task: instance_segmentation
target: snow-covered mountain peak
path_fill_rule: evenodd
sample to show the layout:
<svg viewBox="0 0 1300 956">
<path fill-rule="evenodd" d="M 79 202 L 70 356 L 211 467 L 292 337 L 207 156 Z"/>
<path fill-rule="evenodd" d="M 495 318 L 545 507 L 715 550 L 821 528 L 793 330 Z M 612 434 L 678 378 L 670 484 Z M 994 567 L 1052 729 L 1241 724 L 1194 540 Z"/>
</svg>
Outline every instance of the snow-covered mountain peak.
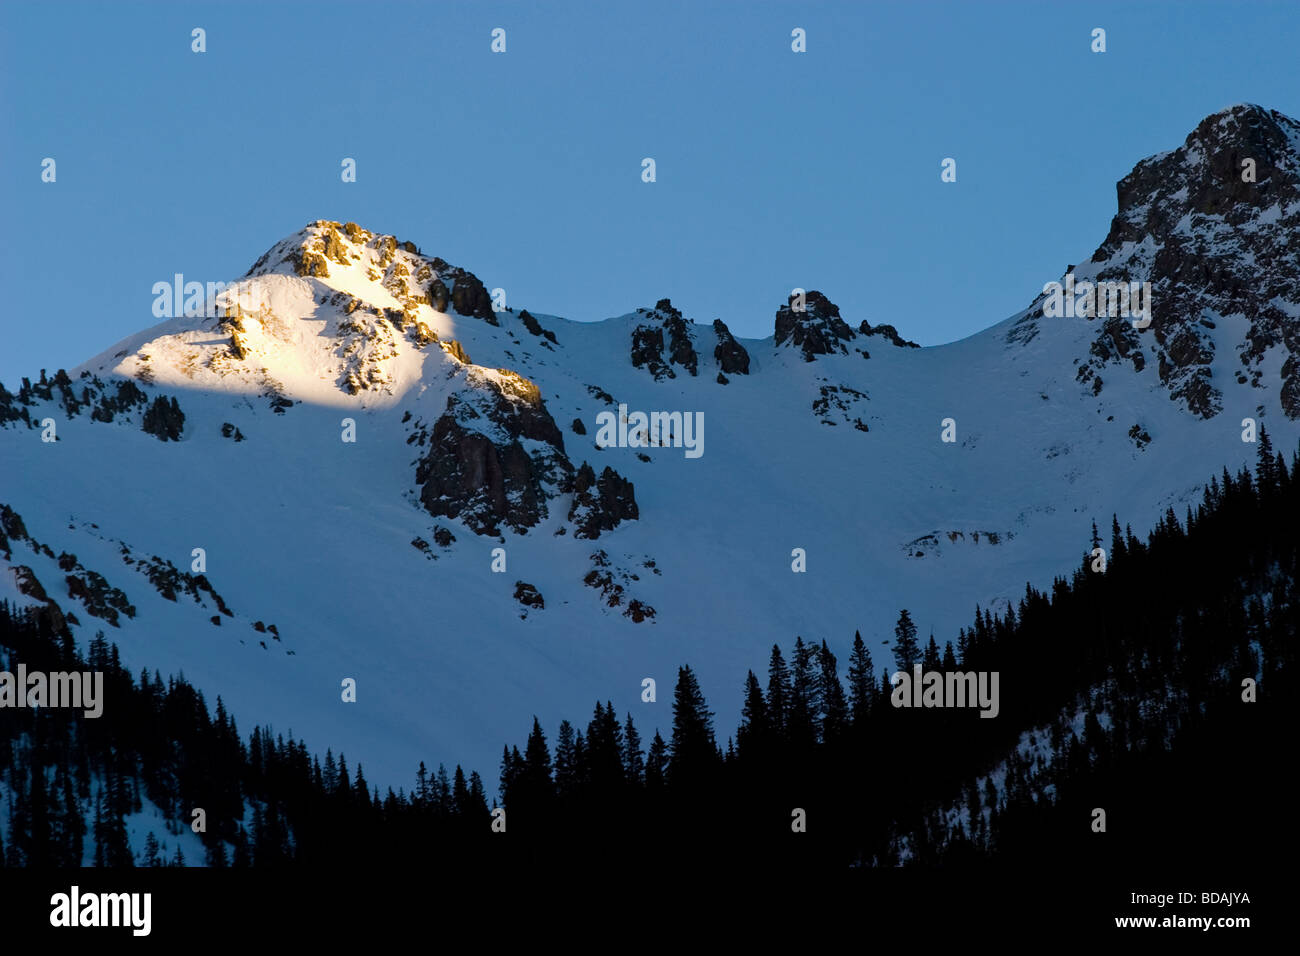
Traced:
<svg viewBox="0 0 1300 956">
<path fill-rule="evenodd" d="M 1100 393 L 1104 367 L 1117 366 L 1125 376 L 1151 368 L 1169 397 L 1200 418 L 1213 418 L 1224 409 L 1224 377 L 1257 387 L 1274 372 L 1282 376 L 1281 407 L 1287 418 L 1300 419 L 1300 250 L 1289 239 L 1300 227 L 1300 124 L 1277 112 L 1242 103 L 1205 118 L 1177 149 L 1142 160 L 1117 185 L 1118 210 L 1109 233 L 1088 262 L 1069 268 L 1061 280 L 1082 297 L 1069 304 L 1047 288 L 1012 329 L 1010 339 L 1026 343 L 1051 324 L 1092 322 L 1092 333 L 1077 373 L 1080 384 Z M 1123 294 L 1119 309 L 1104 307 L 1099 282 Z M 1216 352 L 1237 352 L 1236 360 L 1215 363 Z"/>
<path fill-rule="evenodd" d="M 1282 203 L 1295 203 L 1300 176 L 1300 124 L 1282 114 L 1251 105 L 1238 105 L 1206 117 L 1177 149 L 1142 160 L 1117 185 L 1118 211 L 1109 234 L 1093 259 L 1098 262 L 1113 255 L 1125 244 L 1149 236 L 1160 240 L 1190 227 L 1185 216 L 1220 216 L 1230 225 L 1243 226 Z"/>
<path fill-rule="evenodd" d="M 352 309 L 360 305 L 389 310 L 396 307 L 404 314 L 396 321 L 415 323 L 429 316 L 420 314 L 422 305 L 434 313 L 480 319 L 491 325 L 499 325 L 493 301 L 483 283 L 474 274 L 437 257 L 425 256 L 413 242 L 397 240 L 396 236 L 372 232 L 356 224 L 319 220 L 277 243 L 254 264 L 245 278 L 279 274 L 315 279 L 327 287 L 357 300 Z"/>
<path fill-rule="evenodd" d="M 97 375 L 112 374 L 162 386 L 261 395 L 283 402 L 306 401 L 324 405 L 389 405 L 436 367 L 470 365 L 470 355 L 456 336 L 465 323 L 499 325 L 486 289 L 473 273 L 421 254 L 415 245 L 356 225 L 321 220 L 276 243 L 237 282 L 209 284 L 206 298 L 184 294 L 184 313 L 127 339 L 76 369 Z"/>
<path fill-rule="evenodd" d="M 277 273 L 316 278 L 333 289 L 367 299 L 374 296 L 382 300 L 385 294 L 375 292 L 376 285 L 409 312 L 422 303 L 444 314 L 450 308 L 463 316 L 480 318 L 496 325 L 492 302 L 482 282 L 469 271 L 451 265 L 440 258 L 424 256 L 414 243 L 399 241 L 395 236 L 371 232 L 352 222 L 343 224 L 321 219 L 275 244 L 249 269 L 246 279 Z"/>
</svg>

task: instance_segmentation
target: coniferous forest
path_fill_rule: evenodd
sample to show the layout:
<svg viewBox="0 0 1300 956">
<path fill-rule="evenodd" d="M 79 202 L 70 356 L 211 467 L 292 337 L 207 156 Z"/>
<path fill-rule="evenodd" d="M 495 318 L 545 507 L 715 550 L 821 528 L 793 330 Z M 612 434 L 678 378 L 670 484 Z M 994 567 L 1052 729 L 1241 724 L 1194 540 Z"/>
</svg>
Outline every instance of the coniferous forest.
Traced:
<svg viewBox="0 0 1300 956">
<path fill-rule="evenodd" d="M 242 733 L 220 699 L 211 704 L 180 676 L 128 672 L 101 634 L 81 656 L 67 628 L 0 603 L 0 669 L 101 670 L 112 706 L 96 721 L 60 708 L 7 710 L 0 725 L 0 794 L 10 794 L 0 822 L 0 862 L 7 866 L 327 866 L 345 856 L 347 863 L 401 863 L 417 852 L 496 863 L 587 860 L 642 853 L 698 863 L 747 861 L 815 868 L 1066 864 L 1110 870 L 1147 860 L 1200 862 L 1266 857 L 1294 839 L 1293 815 L 1284 800 L 1296 717 L 1297 562 L 1300 545 L 1300 455 L 1287 464 L 1263 436 L 1256 469 L 1211 478 L 1197 507 L 1180 516 L 1170 510 L 1144 541 L 1113 518 L 1108 536 L 1094 527 L 1092 544 L 1108 552 L 1104 572 L 1086 552 L 1072 577 L 1056 579 L 1048 592 L 1028 587 L 1018 605 L 999 616 L 977 608 L 969 626 L 952 636 L 918 635 L 907 610 L 900 611 L 890 660 L 875 660 L 859 635 L 837 657 L 825 636 L 801 636 L 755 663 L 742 686 L 717 690 L 743 695 L 743 721 L 734 729 L 718 727 L 691 667 L 678 670 L 668 738 L 597 701 L 588 720 L 566 720 L 550 734 L 535 720 L 490 773 L 428 761 L 413 769 L 409 787 L 381 792 L 365 779 L 362 754 L 315 753 L 266 727 Z M 1002 697 L 997 719 L 981 719 L 977 710 L 896 708 L 888 675 L 918 662 L 928 670 L 999 671 Z M 195 806 L 206 809 L 205 860 L 158 852 L 167 833 L 151 834 L 143 850 L 130 847 L 124 821 L 146 799 L 164 810 L 178 834 Z M 493 807 L 506 809 L 506 834 L 492 832 Z M 1105 810 L 1105 832 L 1092 826 L 1097 808 Z"/>
</svg>

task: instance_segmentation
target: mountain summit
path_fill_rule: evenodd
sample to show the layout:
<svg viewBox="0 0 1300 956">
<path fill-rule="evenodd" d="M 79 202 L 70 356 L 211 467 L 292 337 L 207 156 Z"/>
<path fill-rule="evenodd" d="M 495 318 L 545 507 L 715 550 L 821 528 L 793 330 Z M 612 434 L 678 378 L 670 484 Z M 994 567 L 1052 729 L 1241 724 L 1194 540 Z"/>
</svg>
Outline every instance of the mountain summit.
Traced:
<svg viewBox="0 0 1300 956">
<path fill-rule="evenodd" d="M 1088 262 L 1074 269 L 1076 281 L 1150 282 L 1152 310 L 1149 340 L 1118 318 L 1100 320 L 1086 360 L 1079 368 L 1080 383 L 1091 384 L 1128 366 L 1138 373 L 1151 361 L 1170 397 L 1201 418 L 1211 418 L 1225 409 L 1223 378 L 1258 387 L 1270 376 L 1281 375 L 1281 409 L 1289 419 L 1300 419 L 1300 249 L 1290 239 L 1300 228 L 1300 124 L 1278 112 L 1240 104 L 1203 119 L 1180 148 L 1143 160 L 1117 185 L 1118 209 L 1109 233 Z M 1041 298 L 1016 330 L 1019 336 L 1043 317 Z"/>
</svg>

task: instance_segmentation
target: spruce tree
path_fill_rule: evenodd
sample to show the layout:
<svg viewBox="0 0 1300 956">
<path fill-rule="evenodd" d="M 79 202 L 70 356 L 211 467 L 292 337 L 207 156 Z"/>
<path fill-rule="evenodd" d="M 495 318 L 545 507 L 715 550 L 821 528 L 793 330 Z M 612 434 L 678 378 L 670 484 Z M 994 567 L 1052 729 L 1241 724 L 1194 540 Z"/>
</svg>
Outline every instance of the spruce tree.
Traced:
<svg viewBox="0 0 1300 956">
<path fill-rule="evenodd" d="M 465 822 L 471 817 L 472 807 L 466 776 L 461 766 L 457 763 L 453 778 L 452 799 L 454 811 L 461 821 Z M 518 756 L 518 751 L 515 747 L 513 756 Z"/>
<path fill-rule="evenodd" d="M 924 671 L 936 671 L 940 669 L 942 665 L 942 658 L 935 637 L 931 634 L 922 659 Z"/>
<path fill-rule="evenodd" d="M 471 820 L 481 820 L 489 815 L 489 808 L 483 780 L 477 770 L 470 773 L 468 801 L 468 810 Z"/>
<path fill-rule="evenodd" d="M 567 719 L 561 722 L 557 735 L 554 762 L 554 779 L 556 792 L 563 799 L 573 796 L 578 790 L 578 778 L 577 757 L 574 728 Z"/>
<path fill-rule="evenodd" d="M 855 725 L 861 725 L 871 711 L 876 694 L 874 678 L 874 667 L 870 653 L 860 635 L 860 631 L 856 631 L 850 656 L 848 697 L 852 718 Z"/>
<path fill-rule="evenodd" d="M 790 740 L 797 749 L 809 748 L 816 740 L 820 709 L 815 662 L 815 646 L 805 642 L 797 635 L 793 655 L 790 702 L 787 723 Z"/>
<path fill-rule="evenodd" d="M 533 726 L 527 741 L 522 765 L 514 782 L 516 791 L 513 801 L 531 810 L 541 811 L 549 805 L 554 793 L 554 787 L 551 777 L 551 760 L 544 733 L 536 716 L 534 716 Z"/>
<path fill-rule="evenodd" d="M 768 689 L 766 701 L 768 717 L 773 734 L 778 738 L 783 738 L 787 730 L 791 693 L 791 682 L 789 670 L 778 645 L 774 643 L 770 656 Z"/>
<path fill-rule="evenodd" d="M 765 755 L 769 743 L 770 729 L 767 707 L 757 678 L 751 669 L 747 674 L 745 683 L 744 702 L 742 710 L 742 721 L 737 733 L 737 744 L 739 753 L 747 758 L 756 758 Z"/>
<path fill-rule="evenodd" d="M 604 705 L 597 702 L 592 719 L 589 724 L 586 740 L 586 764 L 587 784 L 598 797 L 608 797 L 617 792 L 624 782 L 624 760 L 622 730 L 611 703 Z"/>
<path fill-rule="evenodd" d="M 842 736 L 848 725 L 849 711 L 844 689 L 838 676 L 837 661 L 824 639 L 819 650 L 819 663 L 818 688 L 823 710 L 822 729 L 823 739 L 828 742 L 836 741 Z"/>
<path fill-rule="evenodd" d="M 368 785 L 364 778 L 362 771 L 362 765 L 358 762 L 353 791 L 359 800 L 360 804 L 364 807 L 369 805 L 370 799 L 370 795 Z"/>
<path fill-rule="evenodd" d="M 430 791 L 428 773 L 424 761 L 420 761 L 417 773 L 417 779 L 416 788 L 411 801 L 417 806 L 423 808 L 428 805 Z"/>
<path fill-rule="evenodd" d="M 524 771 L 524 759 L 520 753 L 517 746 L 511 747 L 507 745 L 503 747 L 503 755 L 500 774 L 500 794 L 502 805 L 512 805 L 517 795 L 520 778 Z M 449 809 L 454 814 L 460 814 L 463 800 L 457 797 L 454 781 L 450 793 Z"/>
<path fill-rule="evenodd" d="M 341 753 L 339 757 L 337 779 L 334 793 L 340 804 L 345 806 L 350 804 L 352 795 L 351 785 L 345 755 Z"/>
<path fill-rule="evenodd" d="M 452 811 L 452 799 L 450 778 L 444 763 L 440 763 L 432 788 L 431 797 L 436 810 L 440 816 L 445 817 L 450 815 Z"/>
<path fill-rule="evenodd" d="M 159 867 L 164 864 L 159 855 L 159 842 L 154 834 L 151 830 L 146 837 L 143 853 L 140 865 L 144 867 Z"/>
<path fill-rule="evenodd" d="M 717 749 L 712 723 L 713 713 L 709 710 L 697 680 L 690 666 L 680 666 L 674 694 L 673 711 L 673 728 L 669 750 L 671 757 L 668 771 L 671 782 L 694 785 L 707 778 L 716 763 Z"/>
<path fill-rule="evenodd" d="M 326 791 L 332 793 L 336 790 L 338 782 L 338 776 L 336 764 L 331 749 L 327 747 L 327 751 L 322 773 L 322 781 Z"/>
<path fill-rule="evenodd" d="M 1260 424 L 1257 446 L 1257 464 L 1256 468 L 1257 484 L 1261 493 L 1261 497 L 1271 494 L 1275 488 L 1277 466 L 1274 455 L 1272 443 L 1265 427 Z"/>
<path fill-rule="evenodd" d="M 920 660 L 920 649 L 916 638 L 917 630 L 907 609 L 902 609 L 894 630 L 895 638 L 893 651 L 898 671 L 910 674 L 914 665 Z"/>
<path fill-rule="evenodd" d="M 657 729 L 647 755 L 646 768 L 646 785 L 647 791 L 658 792 L 665 786 L 668 761 L 668 747 Z"/>
<path fill-rule="evenodd" d="M 632 716 L 628 712 L 624 732 L 624 746 L 623 760 L 624 770 L 627 781 L 633 786 L 638 787 L 644 783 L 645 767 L 645 759 L 642 750 L 641 738 L 635 727 Z"/>
</svg>

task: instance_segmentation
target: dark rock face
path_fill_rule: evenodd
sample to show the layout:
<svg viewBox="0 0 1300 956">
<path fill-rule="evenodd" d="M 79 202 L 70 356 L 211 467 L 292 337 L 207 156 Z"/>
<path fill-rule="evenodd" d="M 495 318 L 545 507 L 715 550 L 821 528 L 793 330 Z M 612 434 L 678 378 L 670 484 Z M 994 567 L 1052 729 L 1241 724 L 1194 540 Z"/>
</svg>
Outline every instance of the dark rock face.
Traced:
<svg viewBox="0 0 1300 956">
<path fill-rule="evenodd" d="M 544 609 L 544 598 L 534 585 L 521 581 L 517 581 L 515 586 L 514 597 L 516 601 L 528 608 Z"/>
<path fill-rule="evenodd" d="M 573 469 L 564 453 L 562 434 L 543 403 L 536 385 L 510 372 L 510 377 L 491 381 L 488 389 L 462 397 L 450 396 L 447 409 L 432 428 L 429 451 L 417 465 L 416 480 L 421 487 L 420 499 L 431 515 L 460 518 L 477 534 L 498 535 L 501 523 L 520 533 L 536 525 L 548 515 L 547 502 L 567 480 Z M 521 440 L 544 444 L 543 450 L 526 451 Z M 556 486 L 556 492 L 548 493 L 547 485 Z"/>
<path fill-rule="evenodd" d="M 665 320 L 665 328 L 669 334 L 669 342 L 670 362 L 683 367 L 693 376 L 697 375 L 698 361 L 698 356 L 694 348 L 684 320 L 679 315 Z"/>
<path fill-rule="evenodd" d="M 847 355 L 847 349 L 843 343 L 854 338 L 855 333 L 841 318 L 837 307 L 818 291 L 810 291 L 805 294 L 803 311 L 795 310 L 796 297 L 791 295 L 787 303 L 776 312 L 774 342 L 778 348 L 788 342 L 791 346 L 800 349 L 805 361 L 813 361 L 816 356 L 836 352 Z"/>
<path fill-rule="evenodd" d="M 631 358 L 634 368 L 646 367 L 657 381 L 677 377 L 672 365 L 683 367 L 694 377 L 698 371 L 698 355 L 693 345 L 687 323 L 680 312 L 666 298 L 658 301 L 653 310 L 637 310 L 650 321 L 637 326 L 632 333 Z M 664 359 L 666 332 L 668 359 Z"/>
<path fill-rule="evenodd" d="M 137 610 L 128 601 L 125 594 L 119 589 L 111 587 L 101 575 L 94 571 L 77 567 L 81 574 L 69 574 L 65 578 L 69 596 L 82 602 L 88 614 L 106 621 L 114 627 L 119 627 L 119 612 L 133 618 Z"/>
<path fill-rule="evenodd" d="M 444 283 L 439 278 L 433 278 L 430 282 L 428 289 L 428 293 L 432 307 L 439 312 L 446 312 L 450 301 L 450 293 Z"/>
<path fill-rule="evenodd" d="M 518 316 L 525 327 L 532 335 L 545 338 L 552 343 L 556 343 L 556 338 L 553 332 L 543 328 L 536 318 L 526 310 L 521 310 Z"/>
<path fill-rule="evenodd" d="M 1077 268 L 1078 279 L 1151 283 L 1151 326 L 1135 331 L 1128 319 L 1100 320 L 1089 360 L 1078 372 L 1080 382 L 1091 382 L 1105 364 L 1130 365 L 1138 372 L 1152 359 L 1169 396 L 1199 418 L 1211 418 L 1223 409 L 1223 396 L 1212 373 L 1216 347 L 1210 334 L 1220 317 L 1242 315 L 1251 323 L 1232 356 L 1217 356 L 1229 369 L 1219 380 L 1235 376 L 1259 388 L 1265 352 L 1280 346 L 1287 355 L 1282 364 L 1281 404 L 1287 417 L 1300 419 L 1300 323 L 1295 317 L 1300 298 L 1300 246 L 1288 239 L 1300 232 L 1300 124 L 1278 112 L 1243 104 L 1205 118 L 1178 149 L 1143 160 L 1117 185 L 1118 210 L 1108 235 L 1088 263 Z M 1040 323 L 1070 320 L 1044 318 L 1040 298 L 1008 338 L 1028 342 Z M 1245 178 L 1246 160 L 1254 160 L 1254 183 Z"/>
<path fill-rule="evenodd" d="M 921 347 L 916 343 L 902 338 L 893 325 L 887 324 L 872 326 L 864 320 L 860 324 L 858 331 L 865 336 L 879 335 L 884 337 L 892 344 L 898 347 L 917 348 Z"/>
<path fill-rule="evenodd" d="M 562 433 L 548 412 L 536 386 L 519 375 L 499 369 L 499 377 L 488 379 L 488 388 L 451 395 L 445 412 L 432 427 L 427 454 L 417 463 L 416 476 L 422 504 L 431 515 L 458 518 L 477 534 L 499 535 L 503 526 L 522 534 L 549 516 L 548 503 L 559 495 L 573 493 L 569 514 L 576 537 L 593 539 L 624 521 L 639 517 L 632 484 L 608 467 L 598 476 L 586 462 L 577 472 L 565 453 Z"/>
<path fill-rule="evenodd" d="M 4 550 L 7 555 L 10 550 L 10 539 L 26 540 L 28 535 L 25 525 L 20 515 L 7 505 L 0 505 L 0 550 Z"/>
<path fill-rule="evenodd" d="M 736 341 L 725 324 L 719 318 L 713 321 L 713 328 L 717 337 L 717 344 L 714 351 L 714 357 L 722 373 L 733 374 L 748 374 L 750 359 L 746 349 Z"/>
<path fill-rule="evenodd" d="M 12 568 L 18 592 L 41 603 L 42 607 L 34 609 L 39 617 L 50 626 L 52 632 L 59 632 L 67 625 L 67 619 L 58 604 L 48 596 L 31 568 L 24 565 L 19 565 Z"/>
<path fill-rule="evenodd" d="M 647 367 L 656 381 L 674 377 L 676 373 L 661 359 L 664 346 L 663 329 L 643 325 L 633 329 L 631 347 L 631 361 L 635 368 Z"/>
<path fill-rule="evenodd" d="M 1297 199 L 1297 171 L 1296 138 L 1300 133 L 1300 124 L 1278 112 L 1241 104 L 1205 118 L 1178 149 L 1142 161 L 1117 184 L 1118 213 L 1113 219 L 1110 233 L 1094 255 L 1093 262 L 1112 258 L 1125 242 L 1140 242 L 1145 235 L 1168 236 L 1184 215 L 1223 216 L 1230 225 L 1241 226 L 1282 199 L 1289 203 Z M 1255 160 L 1256 182 L 1246 182 L 1242 176 L 1244 158 Z"/>
<path fill-rule="evenodd" d="M 47 602 L 51 600 L 33 571 L 29 566 L 19 565 L 13 569 L 16 586 L 20 593 L 41 602 Z"/>
<path fill-rule="evenodd" d="M 534 526 L 545 516 L 545 496 L 534 464 L 517 440 L 499 447 L 484 434 L 468 431 L 456 421 L 454 413 L 448 411 L 435 423 L 429 455 L 418 465 L 416 479 L 422 487 L 421 500 L 431 515 L 460 518 L 478 534 L 499 535 L 498 523 L 504 522 L 517 532 Z"/>
<path fill-rule="evenodd" d="M 445 311 L 448 300 L 454 310 L 462 315 L 480 318 L 495 326 L 499 324 L 492 306 L 492 300 L 483 283 L 472 273 L 462 268 L 451 266 L 439 257 L 429 260 L 438 276 L 430 281 L 430 297 L 438 311 Z M 448 297 L 446 282 L 449 278 L 453 284 Z M 437 307 L 440 300 L 443 307 Z"/>
<path fill-rule="evenodd" d="M 586 539 L 597 539 L 602 531 L 612 531 L 621 521 L 638 519 L 639 514 L 634 495 L 633 484 L 607 466 L 598 478 L 589 463 L 584 462 L 573 478 L 573 500 L 568 517 L 575 524 L 574 537 Z"/>
<path fill-rule="evenodd" d="M 1141 343 L 1138 331 L 1134 329 L 1131 323 L 1121 318 L 1110 318 L 1103 321 L 1101 333 L 1090 347 L 1091 353 L 1105 362 L 1116 358 L 1130 361 L 1135 371 L 1140 372 L 1145 366 L 1145 357 L 1140 347 Z"/>
<path fill-rule="evenodd" d="M 482 283 L 470 273 L 464 279 L 457 281 L 452 291 L 452 304 L 454 309 L 461 314 L 486 319 L 490 324 L 497 325 L 495 314 L 491 306 L 491 299 Z"/>
<path fill-rule="evenodd" d="M 18 408 L 13 395 L 6 390 L 2 383 L 0 383 L 0 426 L 10 421 L 16 421 L 22 418 L 22 411 Z"/>
</svg>

